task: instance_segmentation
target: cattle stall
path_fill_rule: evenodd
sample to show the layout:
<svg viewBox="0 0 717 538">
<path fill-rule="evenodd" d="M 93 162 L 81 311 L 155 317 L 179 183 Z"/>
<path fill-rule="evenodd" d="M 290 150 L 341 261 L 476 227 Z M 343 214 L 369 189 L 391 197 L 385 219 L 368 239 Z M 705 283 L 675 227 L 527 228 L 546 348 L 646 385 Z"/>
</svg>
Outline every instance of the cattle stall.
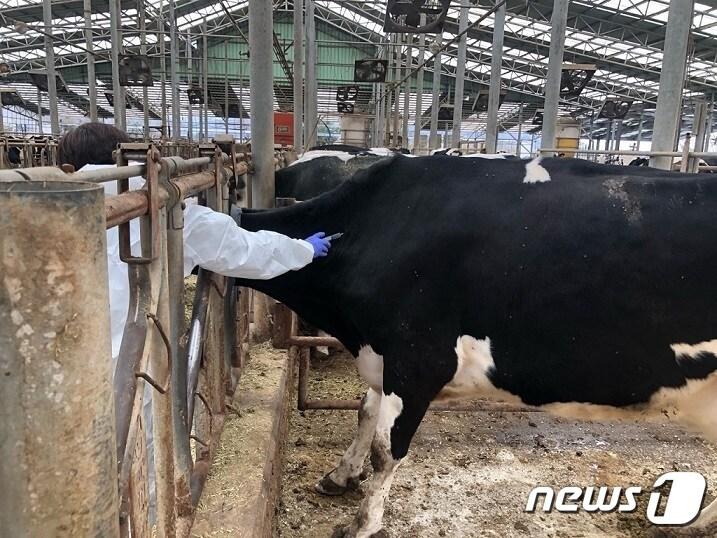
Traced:
<svg viewBox="0 0 717 538">
<path fill-rule="evenodd" d="M 188 536 L 227 414 L 225 397 L 233 392 L 247 356 L 248 298 L 229 279 L 199 270 L 192 306 L 184 305 L 187 294 L 183 277 L 182 204 L 193 195 L 215 211 L 228 212 L 230 198 L 245 204 L 248 160 L 232 139 L 226 139 L 197 149 L 197 158 L 162 157 L 158 148 L 150 144 L 122 144 L 117 153 L 118 168 L 67 174 L 52 166 L 0 172 L 0 198 L 3 258 L 1 273 L 10 287 L 0 291 L 0 340 L 3 348 L 2 409 L 0 452 L 4 461 L 16 461 L 23 452 L 25 465 L 2 466 L 4 488 L 0 508 L 3 530 L 13 536 L 54 536 L 59 529 L 70 536 Z M 119 229 L 120 257 L 127 263 L 130 307 L 112 382 L 110 377 L 105 230 Z M 129 222 L 141 218 L 141 252 L 130 250 Z M 119 195 L 104 197 L 101 182 L 117 181 Z M 129 191 L 129 178 L 140 176 L 147 180 L 145 189 Z M 153 430 L 151 454 L 146 441 L 147 429 Z M 151 397 L 151 414 L 142 410 Z M 185 308 L 192 312 L 187 324 Z"/>
</svg>

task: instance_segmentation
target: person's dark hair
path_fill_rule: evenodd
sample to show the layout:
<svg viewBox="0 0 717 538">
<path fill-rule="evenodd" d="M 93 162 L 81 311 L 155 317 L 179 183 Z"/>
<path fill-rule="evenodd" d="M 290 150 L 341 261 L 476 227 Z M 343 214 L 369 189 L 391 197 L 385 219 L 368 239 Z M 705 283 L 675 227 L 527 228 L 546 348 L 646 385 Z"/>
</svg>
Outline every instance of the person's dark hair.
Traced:
<svg viewBox="0 0 717 538">
<path fill-rule="evenodd" d="M 95 122 L 80 125 L 67 133 L 60 139 L 58 147 L 58 165 L 71 164 L 77 171 L 87 164 L 114 164 L 112 153 L 120 143 L 130 142 L 130 137 L 124 132 L 111 125 Z"/>
</svg>

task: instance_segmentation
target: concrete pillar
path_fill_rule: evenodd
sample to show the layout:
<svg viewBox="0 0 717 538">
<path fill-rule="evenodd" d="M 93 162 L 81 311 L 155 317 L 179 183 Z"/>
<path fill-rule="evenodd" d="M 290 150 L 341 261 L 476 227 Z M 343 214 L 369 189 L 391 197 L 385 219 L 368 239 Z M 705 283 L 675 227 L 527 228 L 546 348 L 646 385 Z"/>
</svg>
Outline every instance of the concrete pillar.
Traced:
<svg viewBox="0 0 717 538">
<path fill-rule="evenodd" d="M 91 0 L 84 0 L 83 6 L 85 37 L 85 46 L 88 52 L 86 56 L 88 84 L 89 112 L 90 120 L 94 122 L 97 121 L 97 102 L 96 79 L 95 66 L 93 50 L 93 40 L 91 14 L 92 15 Z"/>
<path fill-rule="evenodd" d="M 303 55 L 304 23 L 303 14 L 304 0 L 294 0 L 293 25 L 294 52 L 293 59 L 293 99 L 294 121 L 294 146 L 298 152 L 302 152 L 304 143 L 303 128 L 303 109 L 304 105 L 303 90 L 303 84 L 304 80 L 303 71 Z"/>
<path fill-rule="evenodd" d="M 56 75 L 55 66 L 54 47 L 52 35 L 52 13 L 51 0 L 43 0 L 43 14 L 45 37 L 44 36 L 45 54 L 45 61 L 47 77 L 50 116 L 51 124 L 51 134 L 59 137 L 60 131 L 58 103 L 56 84 Z"/>
<path fill-rule="evenodd" d="M 551 38 L 549 50 L 549 61 L 545 92 L 545 101 L 541 148 L 555 148 L 559 97 L 561 80 L 563 57 L 569 0 L 554 0 L 551 22 Z"/>
<path fill-rule="evenodd" d="M 486 153 L 491 154 L 496 153 L 496 149 L 498 133 L 498 115 L 500 104 L 502 57 L 503 55 L 504 31 L 506 12 L 506 4 L 502 3 L 496 10 L 494 16 L 494 20 L 493 41 L 491 53 L 491 72 L 488 103 L 486 137 Z"/>
<path fill-rule="evenodd" d="M 0 287 L 0 459 L 0 481 L 4 490 L 0 496 L 0 526 L 3 536 L 23 537 L 78 536 L 119 536 L 115 427 L 112 386 L 110 329 L 103 187 L 91 183 L 50 182 L 0 182 L 0 256 L 0 269 L 5 285 Z"/>
<path fill-rule="evenodd" d="M 439 96 L 440 98 L 441 82 L 441 65 L 442 53 L 437 53 L 434 58 L 433 73 L 432 96 L 432 110 L 430 124 L 429 149 L 438 149 L 438 142 L 437 130 L 438 124 L 438 113 L 440 105 Z M 442 35 L 436 35 L 436 43 L 439 47 L 442 46 Z"/>
<path fill-rule="evenodd" d="M 305 86 L 305 114 L 304 118 L 305 130 L 305 146 L 308 148 L 316 145 L 318 125 L 318 113 L 316 67 L 317 61 L 315 19 L 315 7 L 314 0 L 305 0 L 306 4 L 305 34 L 306 46 L 305 65 L 306 69 Z"/>
<path fill-rule="evenodd" d="M 464 87 L 467 39 L 467 34 L 463 34 L 460 38 L 458 46 L 458 52 L 456 78 L 455 84 L 454 107 L 452 133 L 452 147 L 456 148 L 460 148 L 460 137 L 462 117 L 462 108 L 464 96 Z M 468 5 L 462 5 L 459 18 L 459 33 L 462 33 L 467 28 L 468 22 L 469 9 Z"/>
<path fill-rule="evenodd" d="M 418 52 L 419 50 L 418 61 L 419 69 L 417 70 L 416 77 L 416 115 L 414 131 L 414 140 L 412 153 L 415 155 L 420 155 L 421 145 L 421 141 L 420 137 L 422 125 L 422 98 L 424 83 L 424 70 L 422 66 L 425 59 L 425 34 L 421 33 L 419 37 Z M 424 16 L 422 16 L 421 21 L 425 20 Z"/>
<path fill-rule="evenodd" d="M 126 132 L 126 122 L 125 89 L 120 85 L 119 76 L 119 56 L 123 51 L 121 28 L 121 17 L 120 0 L 110 0 L 109 4 L 110 10 L 110 27 L 112 48 L 111 49 L 113 101 L 114 121 L 117 128 Z"/>
<path fill-rule="evenodd" d="M 688 41 L 693 19 L 694 0 L 683 0 L 670 3 L 665 38 L 659 90 L 652 137 L 652 151 L 674 151 L 676 132 L 679 126 L 682 107 L 682 92 L 686 66 Z M 651 157 L 650 166 L 667 170 L 671 168 L 672 159 L 668 157 Z"/>
</svg>

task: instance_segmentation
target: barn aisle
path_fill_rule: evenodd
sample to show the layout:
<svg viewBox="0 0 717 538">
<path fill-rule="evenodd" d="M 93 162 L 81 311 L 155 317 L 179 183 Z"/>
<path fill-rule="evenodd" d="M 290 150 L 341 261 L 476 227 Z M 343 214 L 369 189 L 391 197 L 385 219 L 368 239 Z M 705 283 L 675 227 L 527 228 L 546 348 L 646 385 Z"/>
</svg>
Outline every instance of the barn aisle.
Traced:
<svg viewBox="0 0 717 538">
<path fill-rule="evenodd" d="M 674 470 L 703 472 L 708 482 L 707 499 L 714 497 L 717 477 L 717 455 L 714 449 L 697 438 L 672 425 L 629 423 L 614 425 L 593 424 L 555 418 L 542 413 L 433 413 L 428 414 L 417 434 L 408 457 L 397 473 L 383 522 L 392 537 L 509 537 L 564 538 L 593 537 L 638 538 L 646 536 L 647 524 L 644 515 L 648 495 L 639 496 L 639 508 L 635 514 L 561 514 L 556 512 L 527 514 L 523 511 L 530 490 L 538 483 L 560 488 L 569 485 L 641 486 L 647 492 L 658 475 Z M 349 523 L 363 495 L 355 491 L 343 497 L 324 497 L 313 492 L 313 483 L 334 466 L 351 441 L 356 425 L 356 412 L 309 411 L 302 413 L 292 410 L 275 538 L 328 538 L 336 525 Z M 352 397 L 361 394 L 362 387 L 349 357 L 341 356 L 312 362 L 311 397 Z"/>
</svg>

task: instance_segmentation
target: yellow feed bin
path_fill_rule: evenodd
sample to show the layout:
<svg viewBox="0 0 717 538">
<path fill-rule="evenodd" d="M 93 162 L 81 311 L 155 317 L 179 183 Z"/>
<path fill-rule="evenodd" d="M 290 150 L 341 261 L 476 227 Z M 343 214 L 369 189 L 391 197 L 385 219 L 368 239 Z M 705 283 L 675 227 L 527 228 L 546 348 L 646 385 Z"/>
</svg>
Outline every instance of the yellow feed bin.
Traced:
<svg viewBox="0 0 717 538">
<path fill-rule="evenodd" d="M 556 147 L 560 149 L 559 154 L 565 157 L 574 158 L 579 146 L 581 127 L 581 123 L 571 118 L 564 118 L 557 118 Z"/>
</svg>

